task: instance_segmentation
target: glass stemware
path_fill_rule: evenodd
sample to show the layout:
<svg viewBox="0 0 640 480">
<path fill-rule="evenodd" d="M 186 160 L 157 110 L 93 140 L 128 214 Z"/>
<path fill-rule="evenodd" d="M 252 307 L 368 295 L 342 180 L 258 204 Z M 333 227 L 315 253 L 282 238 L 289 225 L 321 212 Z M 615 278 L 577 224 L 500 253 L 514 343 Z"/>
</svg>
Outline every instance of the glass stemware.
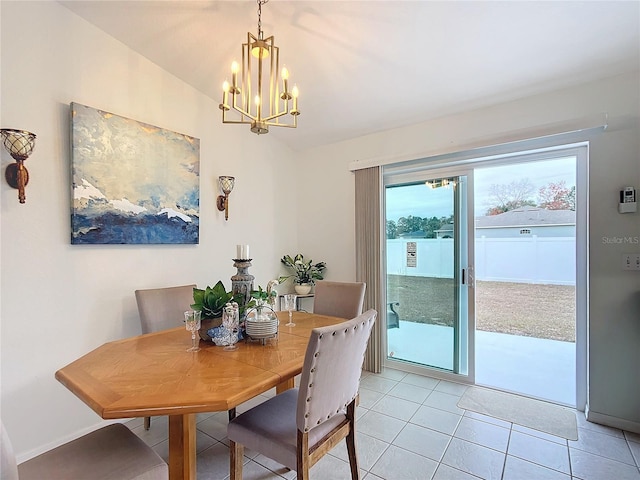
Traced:
<svg viewBox="0 0 640 480">
<path fill-rule="evenodd" d="M 201 311 L 196 311 L 190 310 L 184 312 L 185 322 L 185 326 L 186 330 L 191 332 L 192 346 L 186 351 L 191 352 L 196 352 L 200 350 L 199 345 L 198 346 L 199 341 L 196 334 L 201 326 Z"/>
<path fill-rule="evenodd" d="M 227 304 L 223 310 L 222 323 L 223 327 L 225 330 L 225 337 L 228 337 L 229 343 L 225 346 L 223 350 L 228 351 L 232 351 L 238 349 L 236 344 L 238 340 L 239 318 L 239 312 L 237 304 L 235 302 L 231 304 Z"/>
<path fill-rule="evenodd" d="M 296 304 L 297 300 L 297 295 L 293 294 L 284 294 L 284 302 L 285 310 L 287 310 L 289 314 L 289 322 L 285 326 L 291 327 L 296 325 L 292 320 L 292 311 L 297 310 Z"/>
</svg>

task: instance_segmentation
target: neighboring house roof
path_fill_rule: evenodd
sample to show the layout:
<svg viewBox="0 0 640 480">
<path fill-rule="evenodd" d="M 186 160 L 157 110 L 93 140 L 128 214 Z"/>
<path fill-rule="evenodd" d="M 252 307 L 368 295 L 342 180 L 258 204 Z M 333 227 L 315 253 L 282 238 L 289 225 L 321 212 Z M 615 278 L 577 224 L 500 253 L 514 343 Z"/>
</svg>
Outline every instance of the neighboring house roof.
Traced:
<svg viewBox="0 0 640 480">
<path fill-rule="evenodd" d="M 476 228 L 520 227 L 527 226 L 547 226 L 570 225 L 575 225 L 575 211 L 569 210 L 550 210 L 534 207 L 524 207 L 496 215 L 476 217 Z"/>
<path fill-rule="evenodd" d="M 439 229 L 434 231 L 439 238 L 442 238 L 449 235 L 453 236 L 454 225 L 452 224 L 446 224 L 448 225 L 444 225 Z"/>
<path fill-rule="evenodd" d="M 453 231 L 454 227 L 454 226 L 451 222 L 450 224 L 442 225 L 443 226 L 439 229 L 435 231 L 437 232 L 449 232 Z"/>
</svg>

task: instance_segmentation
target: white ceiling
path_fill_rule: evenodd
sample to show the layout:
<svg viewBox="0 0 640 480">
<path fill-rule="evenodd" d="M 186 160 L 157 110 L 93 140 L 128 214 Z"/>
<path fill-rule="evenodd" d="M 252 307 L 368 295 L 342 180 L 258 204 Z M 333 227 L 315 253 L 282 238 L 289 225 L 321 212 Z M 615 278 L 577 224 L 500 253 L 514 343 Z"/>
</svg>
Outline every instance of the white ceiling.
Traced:
<svg viewBox="0 0 640 480">
<path fill-rule="evenodd" d="M 265 36 L 274 35 L 281 59 L 291 72 L 291 80 L 300 87 L 300 115 L 298 129 L 272 128 L 270 133 L 297 150 L 342 140 L 639 69 L 640 56 L 640 2 L 636 1 L 366 1 L 296 1 L 272 0 L 262 7 L 262 24 Z M 257 4 L 253 1 L 193 1 L 175 0 L 153 1 L 60 1 L 63 5 L 219 103 L 222 82 L 229 77 L 230 62 L 241 58 L 241 45 L 249 31 L 257 35 Z M 229 125 L 225 128 L 246 128 L 251 135 L 248 126 Z"/>
</svg>

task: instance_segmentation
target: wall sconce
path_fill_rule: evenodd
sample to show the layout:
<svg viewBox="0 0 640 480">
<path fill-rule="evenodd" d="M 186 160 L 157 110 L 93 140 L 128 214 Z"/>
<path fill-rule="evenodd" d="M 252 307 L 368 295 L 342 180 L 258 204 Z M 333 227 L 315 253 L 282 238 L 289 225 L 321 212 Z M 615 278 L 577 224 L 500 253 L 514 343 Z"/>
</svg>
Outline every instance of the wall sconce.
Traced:
<svg viewBox="0 0 640 480">
<path fill-rule="evenodd" d="M 217 197 L 217 207 L 219 211 L 225 211 L 225 221 L 228 220 L 228 212 L 229 208 L 228 201 L 228 197 L 234 187 L 235 178 L 231 176 L 220 176 L 219 181 L 220 187 L 224 194 Z"/>
<path fill-rule="evenodd" d="M 18 189 L 18 197 L 20 203 L 25 203 L 26 198 L 25 193 L 25 187 L 28 183 L 29 179 L 29 174 L 23 163 L 31 154 L 35 145 L 35 141 L 36 135 L 27 131 L 11 129 L 0 129 L 0 133 L 2 136 L 2 140 L 5 148 L 16 162 L 8 165 L 5 171 L 5 178 L 8 184 L 13 188 Z"/>
</svg>

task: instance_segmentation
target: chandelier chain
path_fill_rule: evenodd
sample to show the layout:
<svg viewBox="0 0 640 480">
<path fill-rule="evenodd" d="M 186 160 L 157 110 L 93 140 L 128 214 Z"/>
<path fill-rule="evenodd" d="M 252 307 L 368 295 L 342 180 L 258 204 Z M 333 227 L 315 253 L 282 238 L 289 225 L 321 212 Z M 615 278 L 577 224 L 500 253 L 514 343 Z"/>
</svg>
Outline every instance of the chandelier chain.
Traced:
<svg viewBox="0 0 640 480">
<path fill-rule="evenodd" d="M 261 19 L 261 9 L 262 5 L 267 3 L 269 1 L 267 0 L 257 0 L 258 6 L 258 38 L 262 39 L 263 34 L 262 36 Z"/>
</svg>

